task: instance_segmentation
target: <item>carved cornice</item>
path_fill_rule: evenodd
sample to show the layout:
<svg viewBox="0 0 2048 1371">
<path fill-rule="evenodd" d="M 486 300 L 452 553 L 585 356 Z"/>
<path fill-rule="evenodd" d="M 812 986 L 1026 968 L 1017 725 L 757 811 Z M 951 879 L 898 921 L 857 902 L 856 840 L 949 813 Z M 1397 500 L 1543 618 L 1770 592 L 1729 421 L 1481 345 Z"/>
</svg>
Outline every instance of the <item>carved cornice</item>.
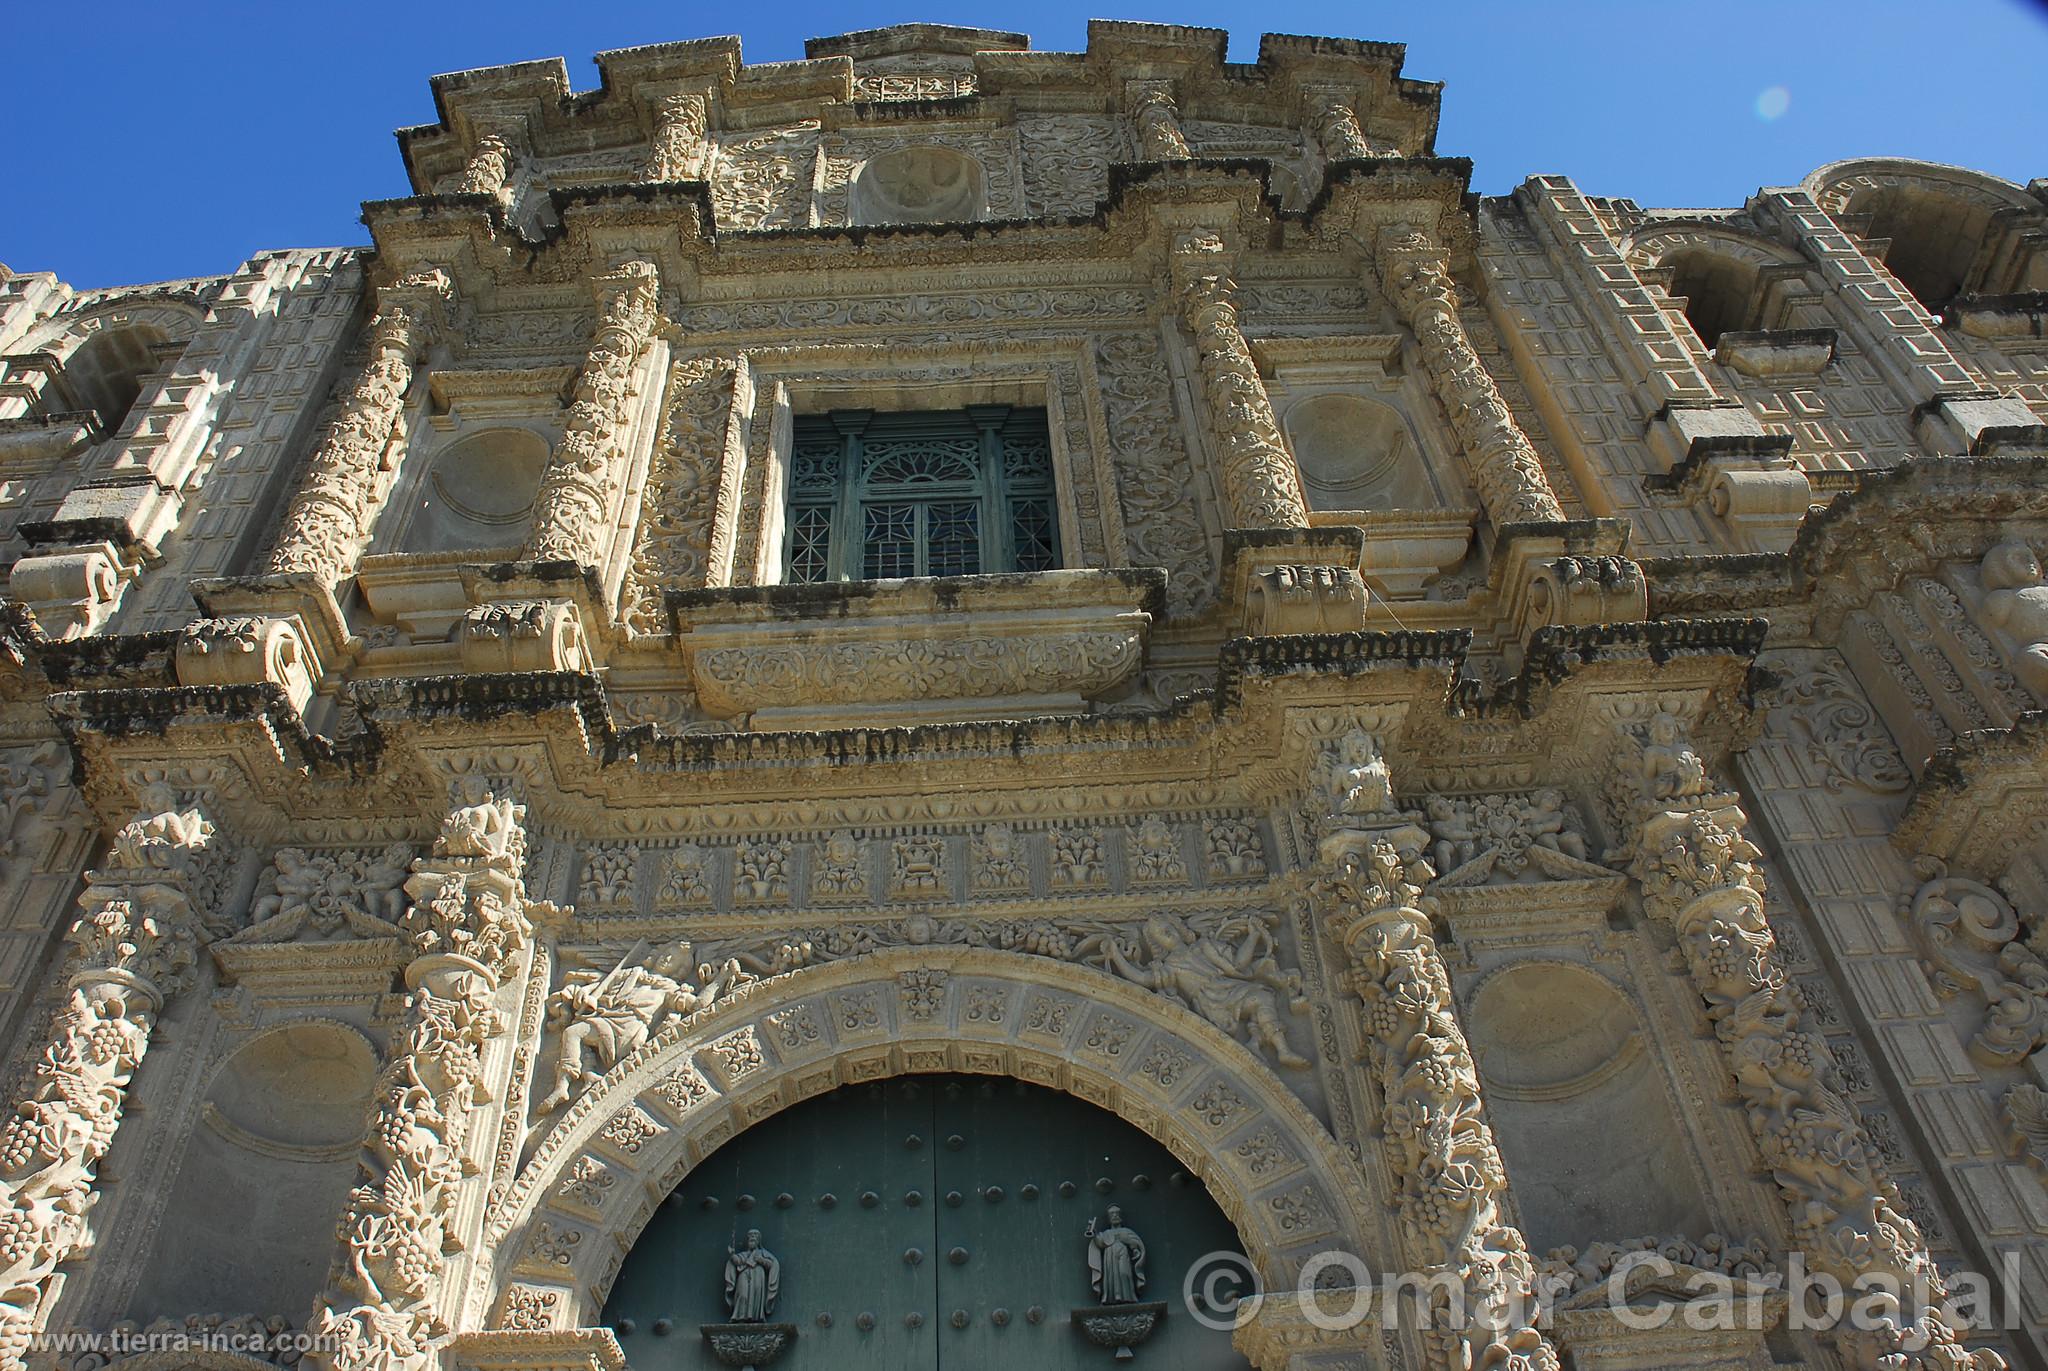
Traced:
<svg viewBox="0 0 2048 1371">
<path fill-rule="evenodd" d="M 2048 712 L 2034 711 L 2021 716 L 2011 727 L 1968 732 L 1929 760 L 1891 837 L 1901 853 L 1933 855 L 1960 868 L 1995 876 L 2004 872 L 2018 852 L 2048 830 Z"/>
</svg>

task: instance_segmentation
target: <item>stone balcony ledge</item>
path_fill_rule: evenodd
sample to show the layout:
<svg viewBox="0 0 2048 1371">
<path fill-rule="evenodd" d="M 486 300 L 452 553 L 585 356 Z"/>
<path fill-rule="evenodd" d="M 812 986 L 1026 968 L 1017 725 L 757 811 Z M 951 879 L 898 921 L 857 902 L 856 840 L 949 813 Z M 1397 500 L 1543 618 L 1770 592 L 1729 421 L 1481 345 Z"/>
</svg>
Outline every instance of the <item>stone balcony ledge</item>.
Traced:
<svg viewBox="0 0 2048 1371">
<path fill-rule="evenodd" d="M 1141 668 L 1151 625 L 1163 608 L 1165 575 L 1157 570 L 1118 569 L 717 589 L 672 593 L 668 599 L 677 637 L 704 710 L 723 717 L 750 715 L 756 727 L 841 727 L 1079 712 Z"/>
</svg>

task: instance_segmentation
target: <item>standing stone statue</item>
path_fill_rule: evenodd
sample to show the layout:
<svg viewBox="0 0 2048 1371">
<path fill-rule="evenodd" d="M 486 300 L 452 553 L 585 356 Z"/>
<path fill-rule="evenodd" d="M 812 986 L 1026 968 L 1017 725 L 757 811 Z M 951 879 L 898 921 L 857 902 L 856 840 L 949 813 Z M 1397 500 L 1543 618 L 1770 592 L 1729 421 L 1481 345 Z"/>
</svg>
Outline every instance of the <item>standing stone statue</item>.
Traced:
<svg viewBox="0 0 2048 1371">
<path fill-rule="evenodd" d="M 1123 1223 L 1120 1207 L 1112 1205 L 1107 1210 L 1107 1226 L 1099 1228 L 1096 1220 L 1091 1219 L 1086 1230 L 1091 1286 L 1099 1302 L 1104 1306 L 1136 1303 L 1146 1283 L 1144 1268 L 1146 1250 L 1142 1239 Z"/>
<path fill-rule="evenodd" d="M 780 1267 L 778 1259 L 761 1245 L 762 1235 L 759 1230 L 748 1230 L 742 1248 L 729 1248 L 724 1271 L 724 1288 L 731 1321 L 735 1323 L 765 1323 L 770 1316 L 779 1293 Z"/>
</svg>

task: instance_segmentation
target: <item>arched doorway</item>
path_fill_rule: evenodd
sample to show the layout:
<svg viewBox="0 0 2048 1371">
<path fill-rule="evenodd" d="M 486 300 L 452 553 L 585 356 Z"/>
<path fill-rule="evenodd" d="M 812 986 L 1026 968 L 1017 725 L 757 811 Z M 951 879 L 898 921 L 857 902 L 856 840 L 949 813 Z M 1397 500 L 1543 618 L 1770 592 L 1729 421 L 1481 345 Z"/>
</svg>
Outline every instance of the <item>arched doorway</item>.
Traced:
<svg viewBox="0 0 2048 1371">
<path fill-rule="evenodd" d="M 791 1370 L 894 1371 L 949 1367 L 1059 1371 L 1107 1365 L 1114 1351 L 1093 1344 L 1072 1321 L 1072 1310 L 1098 1305 L 1087 1260 L 1089 1223 L 1106 1226 L 1111 1205 L 1145 1244 L 1143 1300 L 1166 1302 L 1166 1314 L 1137 1352 L 1142 1361 L 1196 1371 L 1243 1371 L 1228 1330 L 1205 1327 L 1182 1302 L 1182 1277 L 1212 1253 L 1240 1251 L 1236 1232 L 1200 1183 L 1160 1144 L 1119 1118 L 1060 1091 L 997 1076 L 919 1075 L 844 1087 L 784 1112 L 736 1137 L 692 1171 L 664 1201 L 626 1258 L 603 1312 L 637 1371 L 688 1371 L 720 1364 L 698 1330 L 727 1319 L 723 1280 L 726 1255 L 754 1229 L 778 1263 L 778 1293 L 771 1320 L 796 1326 L 796 1339 L 775 1364 Z"/>
</svg>

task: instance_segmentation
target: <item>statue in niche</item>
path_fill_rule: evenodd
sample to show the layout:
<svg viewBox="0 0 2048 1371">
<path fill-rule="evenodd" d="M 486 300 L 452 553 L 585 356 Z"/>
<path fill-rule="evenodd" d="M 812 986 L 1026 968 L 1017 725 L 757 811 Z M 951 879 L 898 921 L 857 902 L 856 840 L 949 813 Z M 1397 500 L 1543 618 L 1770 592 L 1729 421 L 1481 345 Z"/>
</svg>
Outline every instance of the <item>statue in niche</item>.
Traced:
<svg viewBox="0 0 2048 1371">
<path fill-rule="evenodd" d="M 1111 938 L 1103 946 L 1112 971 L 1151 990 L 1176 996 L 1217 1027 L 1271 1053 L 1282 1066 L 1304 1068 L 1311 1063 L 1289 1047 L 1276 1002 L 1276 993 L 1285 993 L 1294 1012 L 1306 1010 L 1299 973 L 1283 972 L 1275 958 L 1272 929 L 1256 917 L 1234 917 L 1219 927 L 1216 935 L 1200 932 L 1169 916 L 1155 916 L 1144 923 L 1140 936 L 1147 955 L 1142 963 L 1134 962 Z"/>
<path fill-rule="evenodd" d="M 1991 548 L 1984 557 L 1979 571 L 1986 593 L 1981 610 L 1987 623 L 2007 636 L 2012 646 L 2011 660 L 2015 675 L 2034 692 L 2048 695 L 2048 588 L 2039 559 L 2026 543 L 2009 539 Z"/>
<path fill-rule="evenodd" d="M 536 1108 L 542 1116 L 564 1105 L 580 1080 L 602 1074 L 644 1044 L 667 1015 L 687 1016 L 712 1005 L 722 996 L 754 980 L 733 958 L 714 969 L 709 963 L 695 965 L 695 984 L 681 978 L 689 974 L 695 952 L 689 941 L 679 941 L 655 954 L 642 939 L 607 973 L 584 968 L 568 972 L 564 985 L 549 998 L 548 1024 L 560 1032 L 561 1042 L 553 1090 Z M 585 1064 L 586 1049 L 597 1057 L 595 1071 Z"/>
<path fill-rule="evenodd" d="M 1146 1250 L 1143 1241 L 1135 1231 L 1124 1225 L 1120 1207 L 1112 1205 L 1107 1209 L 1107 1226 L 1099 1226 L 1097 1220 L 1091 1218 L 1086 1230 L 1091 1288 L 1100 1304 L 1106 1306 L 1136 1303 L 1146 1283 L 1145 1270 Z"/>
<path fill-rule="evenodd" d="M 734 1323 L 765 1323 L 772 1313 L 780 1288 L 780 1263 L 773 1253 L 762 1246 L 762 1233 L 756 1229 L 747 1231 L 741 1248 L 729 1248 L 724 1270 L 724 1289 L 730 1320 Z"/>
<path fill-rule="evenodd" d="M 1354 817 L 1380 814 L 1393 808 L 1393 790 L 1390 770 L 1375 740 L 1363 731 L 1354 730 L 1338 741 L 1332 758 L 1338 799 L 1337 809 L 1340 814 Z"/>
<path fill-rule="evenodd" d="M 1661 709 L 1649 722 L 1646 742 L 1642 755 L 1642 772 L 1647 797 L 1654 800 L 1685 798 L 1704 794 L 1710 789 L 1703 762 L 1686 738 L 1683 722 L 1677 714 Z"/>
</svg>

